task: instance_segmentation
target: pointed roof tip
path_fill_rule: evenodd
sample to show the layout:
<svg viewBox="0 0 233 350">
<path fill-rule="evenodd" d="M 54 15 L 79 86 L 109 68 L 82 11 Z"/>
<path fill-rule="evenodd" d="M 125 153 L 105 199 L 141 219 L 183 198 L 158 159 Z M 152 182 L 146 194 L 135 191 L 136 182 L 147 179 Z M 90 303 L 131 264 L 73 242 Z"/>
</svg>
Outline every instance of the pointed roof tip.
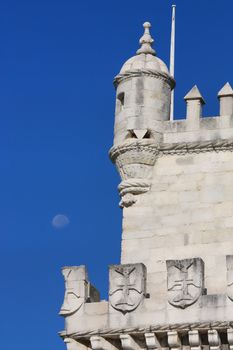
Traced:
<svg viewBox="0 0 233 350">
<path fill-rule="evenodd" d="M 218 93 L 218 97 L 233 96 L 233 90 L 229 82 L 227 82 L 220 90 Z"/>
<path fill-rule="evenodd" d="M 198 85 L 194 85 L 192 89 L 185 95 L 184 100 L 201 100 L 202 104 L 205 104 L 204 98 L 202 96 L 197 86 Z"/>
<path fill-rule="evenodd" d="M 144 33 L 142 37 L 140 38 L 139 42 L 141 45 L 140 49 L 138 49 L 136 53 L 139 55 L 140 54 L 149 54 L 156 55 L 156 53 L 154 49 L 153 50 L 152 45 L 154 41 L 150 34 L 150 29 L 151 25 L 150 22 L 145 22 L 143 25 L 144 29 Z"/>
</svg>

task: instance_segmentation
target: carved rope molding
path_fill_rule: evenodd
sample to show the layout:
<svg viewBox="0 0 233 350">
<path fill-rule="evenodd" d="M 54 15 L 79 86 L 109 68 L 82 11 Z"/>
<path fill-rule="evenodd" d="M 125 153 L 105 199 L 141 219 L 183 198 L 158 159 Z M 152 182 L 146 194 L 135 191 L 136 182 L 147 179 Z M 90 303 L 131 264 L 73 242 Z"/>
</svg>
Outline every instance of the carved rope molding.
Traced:
<svg viewBox="0 0 233 350">
<path fill-rule="evenodd" d="M 212 322 L 190 323 L 179 324 L 167 325 L 156 325 L 158 326 L 153 325 L 148 327 L 135 327 L 127 328 L 121 329 L 123 328 L 98 329 L 73 333 L 69 334 L 69 338 L 77 339 L 82 338 L 88 338 L 93 335 L 108 336 L 108 337 L 123 334 L 142 334 L 150 332 L 162 332 L 166 333 L 166 332 L 174 330 L 178 332 L 188 331 L 193 330 L 210 330 L 208 329 L 225 330 L 233 327 L 233 321 L 229 322 L 215 321 L 217 322 Z M 64 339 L 68 336 L 65 331 L 59 333 L 62 338 Z"/>
<path fill-rule="evenodd" d="M 221 139 L 223 140 L 203 141 L 192 142 L 170 143 L 165 143 L 160 145 L 159 148 L 159 154 L 160 156 L 164 154 L 176 154 L 197 153 L 211 152 L 213 151 L 217 152 L 224 151 L 232 151 L 233 149 L 233 139 Z"/>
<path fill-rule="evenodd" d="M 148 153 L 147 154 L 147 158 L 146 163 L 147 165 L 149 161 L 149 164 L 154 165 L 154 157 L 159 154 L 159 145 L 152 139 L 141 139 L 143 140 L 137 139 L 129 139 L 120 145 L 114 146 L 110 149 L 109 154 L 110 158 L 114 164 L 117 158 L 117 157 L 127 152 L 136 150 L 140 152 L 140 151 Z M 151 161 L 148 157 L 149 154 L 152 158 L 152 160 Z M 145 159 L 142 160 L 145 161 Z"/>
<path fill-rule="evenodd" d="M 195 154 L 207 152 L 233 151 L 233 139 L 223 140 L 189 142 L 175 143 L 157 143 L 153 138 L 147 139 L 136 139 L 132 138 L 119 145 L 112 147 L 109 152 L 110 158 L 117 168 L 122 181 L 118 187 L 121 198 L 120 207 L 128 207 L 134 204 L 137 200 L 135 195 L 141 194 L 149 191 L 151 183 L 150 184 L 151 171 L 158 157 L 165 155 L 184 155 L 188 153 L 195 153 Z"/>
<path fill-rule="evenodd" d="M 110 149 L 109 154 L 111 160 L 116 166 L 122 181 L 118 187 L 121 198 L 120 207 L 128 207 L 132 205 L 136 202 L 136 195 L 149 191 L 151 183 L 150 180 L 152 170 L 159 153 L 158 146 L 154 139 L 135 139 L 134 138 L 126 140 L 122 145 L 114 146 Z"/>
<path fill-rule="evenodd" d="M 173 143 L 167 143 L 157 144 L 153 142 L 148 143 L 143 140 L 137 140 L 136 142 L 127 144 L 126 142 L 122 145 L 112 147 L 109 152 L 110 157 L 113 163 L 117 157 L 117 156 L 121 154 L 130 150 L 134 150 L 136 145 L 139 149 L 148 151 L 156 155 L 160 156 L 164 154 L 175 154 L 198 153 L 210 152 L 214 151 L 216 152 L 225 151 L 233 151 L 233 139 L 218 139 L 220 140 L 204 141 L 189 142 Z"/>
<path fill-rule="evenodd" d="M 113 83 L 116 88 L 123 80 L 129 79 L 134 77 L 147 76 L 155 77 L 156 78 L 162 80 L 170 85 L 171 89 L 175 89 L 174 88 L 176 84 L 174 79 L 169 75 L 165 73 L 158 71 L 157 71 L 150 69 L 142 69 L 138 70 L 133 70 L 123 73 L 118 74 L 114 79 Z"/>
</svg>

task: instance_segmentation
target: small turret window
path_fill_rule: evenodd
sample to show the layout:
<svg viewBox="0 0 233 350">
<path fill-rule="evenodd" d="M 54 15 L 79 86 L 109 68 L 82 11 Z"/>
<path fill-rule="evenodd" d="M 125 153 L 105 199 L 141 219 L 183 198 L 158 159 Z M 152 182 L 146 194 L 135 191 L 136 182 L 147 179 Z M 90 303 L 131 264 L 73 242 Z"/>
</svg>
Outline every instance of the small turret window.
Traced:
<svg viewBox="0 0 233 350">
<path fill-rule="evenodd" d="M 126 93 L 122 92 L 117 95 L 116 108 L 116 112 L 117 114 L 122 111 L 124 104 L 125 100 L 124 102 L 125 98 L 125 94 Z"/>
</svg>

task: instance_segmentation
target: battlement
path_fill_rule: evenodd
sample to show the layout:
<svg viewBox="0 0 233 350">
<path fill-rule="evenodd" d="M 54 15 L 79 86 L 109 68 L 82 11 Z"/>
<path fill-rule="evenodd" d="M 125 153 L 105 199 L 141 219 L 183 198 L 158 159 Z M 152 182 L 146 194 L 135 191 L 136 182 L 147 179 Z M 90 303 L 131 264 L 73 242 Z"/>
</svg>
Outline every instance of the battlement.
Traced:
<svg viewBox="0 0 233 350">
<path fill-rule="evenodd" d="M 87 278 L 83 279 L 83 275 L 87 276 L 85 266 L 67 267 L 64 275 L 66 282 L 66 290 L 64 303 L 61 310 L 66 304 L 69 308 L 64 315 L 67 329 L 59 334 L 67 344 L 68 350 L 87 350 L 91 348 L 95 350 L 101 349 L 108 350 L 120 350 L 135 349 L 140 350 L 148 348 L 153 344 L 161 349 L 165 343 L 171 348 L 175 338 L 178 349 L 188 341 L 192 344 L 192 337 L 195 332 L 197 345 L 201 346 L 204 339 L 208 350 L 213 346 L 213 337 L 218 344 L 232 345 L 232 331 L 233 289 L 232 285 L 233 269 L 233 256 L 227 256 L 225 262 L 227 278 L 227 284 L 225 294 L 219 295 L 209 295 L 205 287 L 205 265 L 201 258 L 195 258 L 180 260 L 167 260 L 165 265 L 164 278 L 167 284 L 167 289 L 162 300 L 157 291 L 157 298 L 152 297 L 154 293 L 150 284 L 147 283 L 147 270 L 144 264 L 111 265 L 109 269 L 109 301 L 95 299 L 87 300 L 83 292 L 86 288 Z M 70 281 L 74 282 L 71 289 Z"/>
<path fill-rule="evenodd" d="M 202 107 L 205 102 L 197 87 L 195 85 L 192 89 L 185 97 L 186 105 L 186 119 L 171 121 L 164 121 L 163 139 L 163 143 L 197 142 L 216 141 L 232 139 L 233 133 L 233 91 L 229 83 L 228 83 L 219 91 L 218 96 L 220 107 L 220 112 L 219 116 L 207 117 L 202 117 Z"/>
<path fill-rule="evenodd" d="M 139 104 L 133 104 L 129 99 L 121 109 L 122 116 L 115 126 L 115 131 L 117 135 L 114 145 L 110 151 L 110 157 L 116 165 L 122 180 L 119 186 L 119 191 L 122 198 L 119 206 L 126 207 L 133 205 L 136 200 L 135 195 L 141 194 L 147 192 L 151 186 L 152 169 L 156 163 L 156 159 L 164 154 L 176 154 L 195 153 L 226 150 L 232 150 L 233 146 L 233 91 L 229 83 L 226 83 L 222 89 L 218 92 L 218 97 L 220 105 L 220 115 L 212 117 L 202 117 L 202 107 L 205 102 L 197 86 L 194 86 L 184 98 L 186 102 L 186 119 L 170 121 L 171 120 L 157 120 L 149 108 L 149 114 L 143 114 L 142 109 L 147 108 L 148 96 L 151 96 L 151 91 L 146 89 L 144 93 L 143 105 L 139 108 Z M 134 105 L 134 112 L 138 110 L 138 116 L 129 116 Z M 155 106 L 160 103 L 155 98 L 154 104 Z M 127 90 L 124 85 L 125 95 L 127 98 Z M 130 96 L 133 94 L 130 89 Z"/>
<path fill-rule="evenodd" d="M 109 266 L 109 301 L 100 301 L 98 291 L 90 284 L 85 266 L 63 268 L 66 288 L 64 301 L 60 314 L 65 317 L 65 331 L 61 333 L 68 350 L 168 350 L 202 350 L 233 349 L 232 315 L 233 309 L 233 127 L 233 90 L 228 82 L 218 93 L 220 108 L 219 116 L 202 117 L 202 106 L 206 102 L 195 85 L 184 98 L 186 102 L 186 119 L 170 121 L 171 94 L 175 83 L 164 62 L 156 57 L 155 50 L 150 46 L 153 42 L 149 31 L 150 25 L 147 21 L 144 25 L 145 32 L 140 40 L 141 47 L 133 57 L 126 61 L 115 80 L 116 100 L 114 142 L 109 154 L 119 173 L 121 181 L 118 187 L 123 212 L 121 264 Z"/>
</svg>

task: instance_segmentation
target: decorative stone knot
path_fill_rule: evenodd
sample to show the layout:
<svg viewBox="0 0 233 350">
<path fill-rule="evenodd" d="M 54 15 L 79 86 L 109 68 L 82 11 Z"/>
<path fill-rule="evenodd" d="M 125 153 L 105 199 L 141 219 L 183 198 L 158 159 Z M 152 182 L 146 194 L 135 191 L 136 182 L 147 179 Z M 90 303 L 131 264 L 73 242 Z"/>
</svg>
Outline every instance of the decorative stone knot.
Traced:
<svg viewBox="0 0 233 350">
<path fill-rule="evenodd" d="M 150 34 L 150 30 L 148 29 L 152 26 L 151 25 L 149 22 L 145 22 L 143 25 L 143 26 L 145 29 L 143 36 L 140 38 L 139 43 L 141 44 L 141 48 L 136 51 L 138 52 L 135 52 L 139 55 L 140 54 L 150 54 L 155 55 L 156 53 L 154 49 L 153 50 L 152 45 L 154 41 Z"/>
</svg>

